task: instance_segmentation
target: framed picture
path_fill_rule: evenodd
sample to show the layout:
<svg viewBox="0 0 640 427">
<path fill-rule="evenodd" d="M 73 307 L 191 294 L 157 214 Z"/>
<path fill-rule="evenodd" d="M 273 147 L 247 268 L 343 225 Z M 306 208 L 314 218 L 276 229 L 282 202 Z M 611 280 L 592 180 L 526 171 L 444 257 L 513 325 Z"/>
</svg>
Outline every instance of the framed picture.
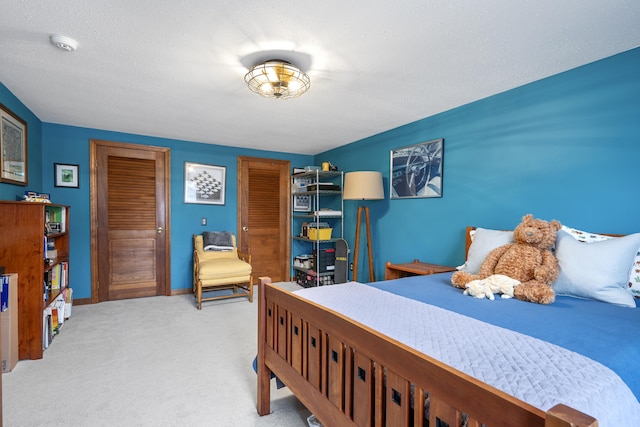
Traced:
<svg viewBox="0 0 640 427">
<path fill-rule="evenodd" d="M 66 164 L 54 163 L 54 183 L 55 187 L 60 187 L 79 188 L 79 165 L 71 164 Z"/>
<path fill-rule="evenodd" d="M 443 155 L 444 138 L 431 141 L 391 150 L 390 157 L 390 189 L 391 199 L 412 198 L 421 198 L 442 197 Z"/>
<path fill-rule="evenodd" d="M 0 103 L 0 163 L 1 169 L 0 182 L 3 182 L 20 185 L 28 186 L 27 130 L 27 123 Z"/>
<path fill-rule="evenodd" d="M 303 195 L 293 194 L 293 210 L 297 212 L 311 212 L 311 195 Z"/>
<path fill-rule="evenodd" d="M 225 189 L 226 167 L 187 162 L 185 162 L 184 193 L 184 203 L 191 203 L 221 205 L 225 205 Z"/>
</svg>

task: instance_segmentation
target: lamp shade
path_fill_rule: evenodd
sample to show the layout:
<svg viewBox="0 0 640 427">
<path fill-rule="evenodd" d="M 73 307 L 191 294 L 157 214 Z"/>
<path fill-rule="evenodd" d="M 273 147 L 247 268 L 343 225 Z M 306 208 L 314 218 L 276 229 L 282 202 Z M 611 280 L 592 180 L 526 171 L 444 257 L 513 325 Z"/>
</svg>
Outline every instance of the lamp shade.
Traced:
<svg viewBox="0 0 640 427">
<path fill-rule="evenodd" d="M 349 172 L 345 174 L 343 199 L 348 200 L 377 200 L 384 199 L 384 193 L 381 172 L 373 171 L 360 171 L 356 172 Z"/>
</svg>

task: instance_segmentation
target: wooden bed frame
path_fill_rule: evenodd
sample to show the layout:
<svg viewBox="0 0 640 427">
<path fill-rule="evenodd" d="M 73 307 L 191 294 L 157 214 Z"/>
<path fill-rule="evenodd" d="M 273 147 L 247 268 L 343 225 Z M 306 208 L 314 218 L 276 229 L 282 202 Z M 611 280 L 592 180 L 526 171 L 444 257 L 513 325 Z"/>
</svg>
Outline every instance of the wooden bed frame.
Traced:
<svg viewBox="0 0 640 427">
<path fill-rule="evenodd" d="M 468 415 L 468 427 L 509 427 L 518 426 L 535 427 L 598 427 L 598 422 L 594 418 L 564 405 L 557 405 L 545 412 L 344 316 L 271 284 L 269 278 L 261 278 L 259 286 L 258 329 L 258 393 L 257 410 L 260 415 L 268 415 L 270 411 L 270 379 L 273 372 L 317 418 L 325 427 L 342 426 L 442 426 L 437 422 L 446 423 L 450 427 L 458 427 L 463 413 Z M 429 396 L 429 421 L 425 423 L 425 395 Z"/>
<path fill-rule="evenodd" d="M 259 286 L 258 352 L 258 414 L 266 415 L 270 414 L 270 381 L 272 371 L 318 419 L 325 426 L 424 426 L 424 404 L 413 405 L 412 401 L 423 402 L 427 391 L 430 399 L 429 426 L 438 426 L 436 418 L 452 427 L 460 425 L 461 412 L 469 415 L 468 427 L 479 427 L 481 423 L 491 427 L 509 426 L 582 427 L 595 427 L 599 424 L 594 418 L 563 405 L 557 405 L 546 413 L 528 404 L 343 316 L 269 283 L 261 279 Z"/>
</svg>

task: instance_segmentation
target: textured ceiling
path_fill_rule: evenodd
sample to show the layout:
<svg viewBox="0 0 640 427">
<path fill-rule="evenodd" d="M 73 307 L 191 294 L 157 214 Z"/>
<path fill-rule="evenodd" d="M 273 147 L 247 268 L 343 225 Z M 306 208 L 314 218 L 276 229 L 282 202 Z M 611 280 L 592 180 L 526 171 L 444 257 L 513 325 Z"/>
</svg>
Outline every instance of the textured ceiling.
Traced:
<svg viewBox="0 0 640 427">
<path fill-rule="evenodd" d="M 351 1 L 337 0 L 311 1 L 112 0 L 108 1 L 64 0 L 52 1 L 4 0 L 0 17 L 0 81 L 45 122 L 233 146 L 307 154 L 314 154 L 633 48 L 640 45 L 640 0 L 457 0 Z M 312 78 L 311 89 L 300 98 L 283 101 L 263 98 L 249 91 L 242 78 L 254 61 L 272 56 L 297 62 Z M 80 48 L 70 53 L 55 48 L 49 41 L 50 34 L 61 34 L 77 39 Z"/>
</svg>

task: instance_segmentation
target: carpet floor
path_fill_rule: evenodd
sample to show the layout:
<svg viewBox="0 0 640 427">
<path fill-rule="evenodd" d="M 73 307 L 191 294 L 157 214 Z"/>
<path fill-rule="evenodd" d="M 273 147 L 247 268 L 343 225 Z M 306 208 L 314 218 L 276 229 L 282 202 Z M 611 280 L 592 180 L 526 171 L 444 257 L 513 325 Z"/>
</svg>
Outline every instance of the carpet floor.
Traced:
<svg viewBox="0 0 640 427">
<path fill-rule="evenodd" d="M 252 366 L 257 344 L 257 302 L 249 303 L 246 298 L 204 302 L 202 311 L 196 309 L 193 294 L 113 301 L 73 307 L 71 319 L 67 320 L 40 361 L 19 361 L 12 372 L 2 375 L 4 427 L 21 426 L 243 426 L 306 426 L 310 413 L 286 388 L 277 390 L 272 380 L 272 414 L 261 418 L 256 411 L 256 376 Z"/>
</svg>

